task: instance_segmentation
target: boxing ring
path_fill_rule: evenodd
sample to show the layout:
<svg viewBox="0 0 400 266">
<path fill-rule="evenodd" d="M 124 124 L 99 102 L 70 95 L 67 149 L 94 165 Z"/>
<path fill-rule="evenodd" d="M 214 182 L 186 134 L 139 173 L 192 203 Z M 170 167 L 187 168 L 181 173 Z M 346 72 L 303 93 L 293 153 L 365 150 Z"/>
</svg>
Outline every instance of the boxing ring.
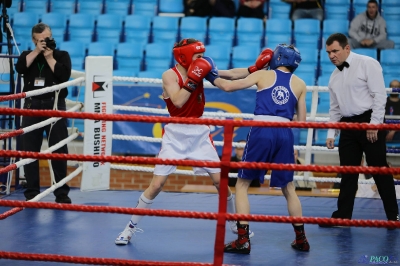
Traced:
<svg viewBox="0 0 400 266">
<path fill-rule="evenodd" d="M 400 263 L 398 259 L 400 254 L 399 230 L 389 230 L 385 227 L 400 228 L 400 223 L 386 222 L 381 200 L 369 199 L 355 199 L 354 220 L 328 219 L 336 204 L 336 198 L 300 197 L 304 217 L 288 217 L 285 198 L 277 196 L 250 195 L 251 215 L 226 214 L 226 201 L 218 201 L 218 196 L 214 194 L 176 193 L 160 193 L 154 204 L 154 209 L 132 209 L 141 191 L 104 191 L 89 188 L 90 192 L 72 189 L 70 195 L 74 203 L 70 205 L 51 203 L 52 199 L 48 195 L 57 187 L 70 180 L 85 169 L 84 163 L 96 162 L 121 169 L 136 171 L 152 171 L 143 167 L 121 166 L 121 164 L 162 164 L 221 168 L 221 198 L 226 200 L 229 168 L 236 168 L 305 171 L 336 173 L 383 173 L 400 174 L 400 168 L 320 166 L 310 164 L 307 151 L 324 148 L 312 147 L 310 140 L 305 147 L 295 147 L 306 151 L 306 165 L 284 165 L 265 163 L 254 163 L 230 162 L 232 146 L 240 146 L 233 142 L 234 127 L 262 126 L 308 128 L 364 129 L 399 129 L 397 124 L 374 125 L 339 123 L 320 123 L 313 112 L 316 106 L 313 96 L 311 115 L 308 122 L 268 122 L 204 118 L 192 119 L 90 112 L 80 113 L 73 112 L 80 108 L 79 103 L 68 112 L 57 111 L 21 110 L 1 108 L 1 114 L 58 117 L 110 122 L 119 121 L 154 123 L 204 124 L 224 127 L 224 142 L 215 144 L 223 145 L 222 162 L 208 162 L 188 160 L 166 160 L 145 157 L 81 154 L 50 154 L 57 146 L 40 153 L 2 150 L 0 156 L 23 159 L 0 170 L 0 174 L 10 172 L 35 159 L 72 160 L 82 162 L 74 172 L 27 203 L 22 192 L 17 191 L 0 200 L 0 216 L 3 240 L 0 244 L 0 265 L 58 265 L 65 264 L 128 265 L 234 265 L 342 265 Z M 253 239 L 251 255 L 223 254 L 223 244 L 237 237 L 225 230 L 226 220 L 244 219 L 251 221 L 251 229 L 256 233 Z M 131 244 L 123 247 L 115 245 L 113 240 L 127 219 L 127 214 L 147 215 L 141 226 L 145 233 L 135 235 Z M 293 235 L 291 226 L 293 222 L 306 224 L 305 228 L 311 247 L 310 253 L 297 252 L 290 247 Z M 0 139 L 14 137 L 32 129 L 22 129 L 0 135 Z M 30 95 L 23 94 L 0 97 L 1 101 L 23 98 Z M 349 228 L 319 228 L 318 224 L 349 226 Z M 128 136 L 112 136 L 130 141 L 139 139 Z M 80 84 L 86 78 L 80 77 L 68 84 Z M 75 139 L 79 132 L 73 132 L 65 142 Z M 312 177 L 305 176 L 294 179 L 314 181 Z M 55 90 L 69 85 L 63 84 L 49 88 Z M 318 88 L 312 88 L 313 94 L 318 95 Z M 131 80 L 132 78 L 117 78 L 113 80 Z M 140 140 L 160 141 L 141 137 Z M 327 178 L 326 182 L 339 181 Z M 371 182 L 366 179 L 359 182 Z"/>
</svg>

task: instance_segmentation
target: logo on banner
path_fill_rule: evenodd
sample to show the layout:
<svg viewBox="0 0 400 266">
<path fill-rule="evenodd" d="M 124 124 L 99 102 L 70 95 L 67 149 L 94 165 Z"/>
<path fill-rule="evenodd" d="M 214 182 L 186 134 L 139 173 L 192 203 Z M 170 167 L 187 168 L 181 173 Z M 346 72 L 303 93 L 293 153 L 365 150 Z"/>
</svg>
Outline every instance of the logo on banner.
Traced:
<svg viewBox="0 0 400 266">
<path fill-rule="evenodd" d="M 106 90 L 108 89 L 109 83 L 106 79 L 106 77 L 104 76 L 94 75 L 93 78 L 92 87 L 93 97 L 96 98 L 101 98 L 106 96 Z"/>
</svg>

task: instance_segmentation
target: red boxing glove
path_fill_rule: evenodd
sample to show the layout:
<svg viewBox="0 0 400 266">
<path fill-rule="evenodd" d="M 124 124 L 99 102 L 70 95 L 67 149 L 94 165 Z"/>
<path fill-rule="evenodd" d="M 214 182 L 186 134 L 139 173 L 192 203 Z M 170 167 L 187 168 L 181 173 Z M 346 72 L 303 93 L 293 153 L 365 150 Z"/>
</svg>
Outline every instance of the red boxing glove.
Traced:
<svg viewBox="0 0 400 266">
<path fill-rule="evenodd" d="M 268 48 L 264 49 L 258 57 L 255 63 L 255 65 L 249 67 L 248 69 L 249 73 L 252 73 L 258 70 L 268 67 L 270 61 L 273 55 L 273 50 L 272 50 Z"/>
<path fill-rule="evenodd" d="M 187 75 L 188 77 L 185 81 L 183 87 L 186 90 L 191 93 L 196 89 L 198 84 L 202 82 L 203 78 L 211 71 L 212 67 L 208 61 L 202 58 L 198 58 L 192 62 L 189 67 L 187 71 Z"/>
</svg>

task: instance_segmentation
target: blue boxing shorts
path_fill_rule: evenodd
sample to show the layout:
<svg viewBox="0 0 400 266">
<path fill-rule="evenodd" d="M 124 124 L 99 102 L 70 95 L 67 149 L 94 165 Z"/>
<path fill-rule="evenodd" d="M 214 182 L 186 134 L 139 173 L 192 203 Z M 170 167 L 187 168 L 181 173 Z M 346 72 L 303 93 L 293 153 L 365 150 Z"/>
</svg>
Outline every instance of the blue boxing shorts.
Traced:
<svg viewBox="0 0 400 266">
<path fill-rule="evenodd" d="M 269 163 L 292 164 L 294 163 L 294 151 L 293 144 L 294 146 L 293 131 L 289 128 L 252 127 L 247 137 L 247 142 L 244 151 L 242 161 L 245 162 L 262 162 Z M 271 176 L 270 187 L 285 187 L 289 182 L 293 181 L 294 171 L 278 170 L 273 170 Z M 238 178 L 253 180 L 258 178 L 263 185 L 264 182 L 264 177 L 268 169 L 259 170 L 253 169 L 240 169 L 238 173 Z"/>
</svg>

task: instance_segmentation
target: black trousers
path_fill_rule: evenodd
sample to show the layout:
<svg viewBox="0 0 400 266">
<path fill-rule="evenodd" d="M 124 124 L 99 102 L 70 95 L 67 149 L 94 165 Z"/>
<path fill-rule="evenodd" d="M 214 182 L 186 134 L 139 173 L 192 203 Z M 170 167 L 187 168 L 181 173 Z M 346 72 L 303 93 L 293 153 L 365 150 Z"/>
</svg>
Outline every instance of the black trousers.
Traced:
<svg viewBox="0 0 400 266">
<path fill-rule="evenodd" d="M 368 166 L 373 166 L 388 167 L 386 155 L 385 131 L 378 131 L 378 140 L 372 143 L 367 140 L 366 131 L 360 130 L 341 130 L 339 142 L 339 157 L 341 166 L 360 166 L 362 159 L 363 153 L 365 153 Z M 359 174 L 342 174 L 340 186 L 340 191 L 337 203 L 338 210 L 332 213 L 332 218 L 351 219 L 353 210 L 355 197 L 358 187 L 358 178 Z M 396 220 L 398 216 L 398 207 L 393 177 L 392 175 L 375 174 L 373 176 L 383 203 L 386 215 L 388 220 Z M 369 123 L 372 111 L 368 111 L 363 114 L 351 117 L 343 117 L 340 122 Z"/>
<path fill-rule="evenodd" d="M 21 147 L 23 151 L 29 151 L 40 152 L 42 144 L 44 131 L 45 132 L 49 142 L 49 146 L 53 146 L 62 140 L 68 137 L 67 124 L 67 120 L 63 118 L 52 125 L 48 125 L 42 128 L 36 129 L 21 136 Z M 24 194 L 27 199 L 35 196 L 40 193 L 39 161 L 37 160 L 24 166 L 25 177 L 27 184 L 27 188 Z M 30 98 L 26 98 L 24 105 L 24 109 L 53 110 L 54 99 L 42 100 Z M 56 182 L 58 182 L 64 178 L 67 174 L 67 160 L 55 160 L 51 162 Z M 41 122 L 49 118 L 50 117 L 40 117 L 24 116 L 22 119 L 22 128 Z M 54 191 L 54 196 L 67 195 L 69 191 L 69 186 L 66 184 Z M 65 99 L 59 99 L 58 104 L 58 110 L 66 110 Z M 59 149 L 53 152 L 54 153 L 68 154 L 67 144 Z"/>
</svg>

